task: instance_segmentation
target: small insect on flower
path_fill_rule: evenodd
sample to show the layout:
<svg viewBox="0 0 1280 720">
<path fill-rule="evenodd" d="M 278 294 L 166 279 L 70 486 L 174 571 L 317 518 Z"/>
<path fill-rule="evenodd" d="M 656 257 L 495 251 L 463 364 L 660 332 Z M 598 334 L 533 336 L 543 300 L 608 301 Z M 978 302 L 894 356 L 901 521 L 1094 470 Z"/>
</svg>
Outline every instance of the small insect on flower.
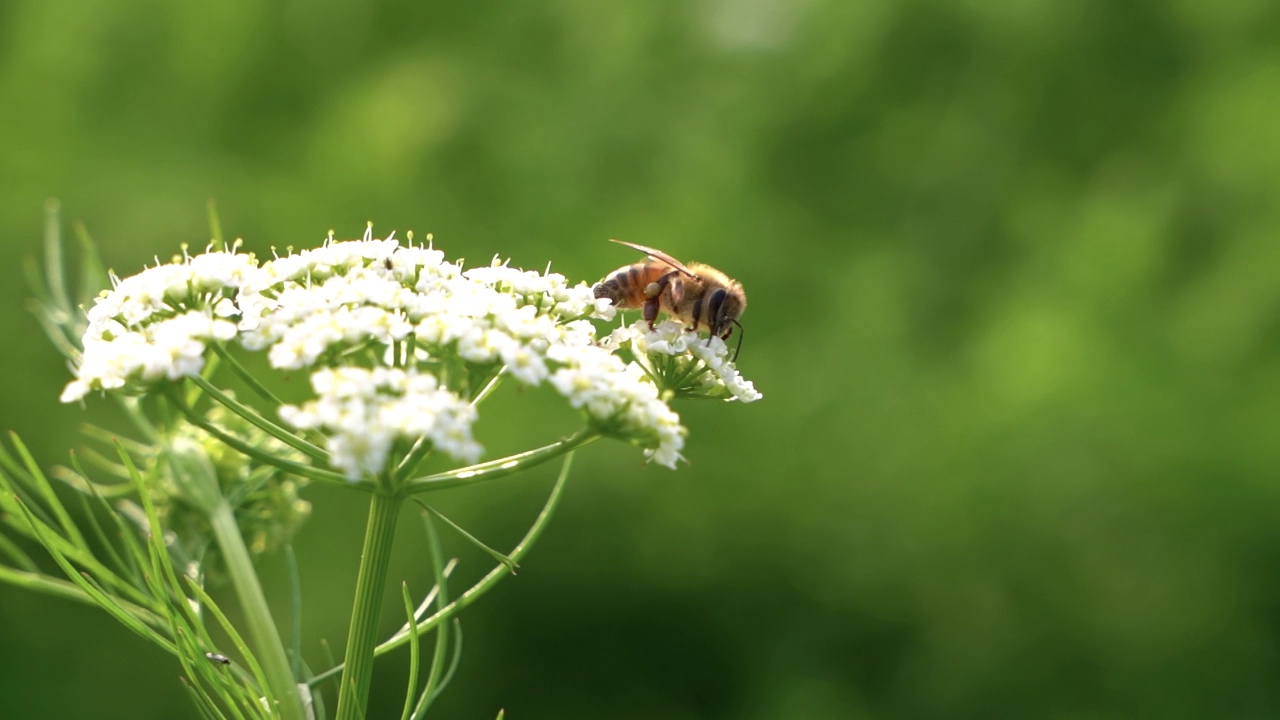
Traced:
<svg viewBox="0 0 1280 720">
<path fill-rule="evenodd" d="M 231 660 L 224 655 L 212 652 L 206 652 L 205 657 L 211 662 L 217 664 L 226 666 L 231 664 Z"/>
<path fill-rule="evenodd" d="M 609 299 L 619 308 L 643 308 L 643 315 L 652 330 L 659 310 L 679 320 L 695 333 L 705 323 L 712 335 L 726 340 L 732 332 L 731 324 L 739 328 L 739 342 L 733 357 L 735 361 L 742 342 L 743 331 L 738 319 L 745 310 L 747 299 L 742 285 L 719 270 L 702 263 L 691 263 L 687 266 L 664 252 L 640 245 L 619 240 L 611 240 L 649 255 L 648 260 L 622 267 L 607 276 L 594 286 L 595 297 Z"/>
</svg>

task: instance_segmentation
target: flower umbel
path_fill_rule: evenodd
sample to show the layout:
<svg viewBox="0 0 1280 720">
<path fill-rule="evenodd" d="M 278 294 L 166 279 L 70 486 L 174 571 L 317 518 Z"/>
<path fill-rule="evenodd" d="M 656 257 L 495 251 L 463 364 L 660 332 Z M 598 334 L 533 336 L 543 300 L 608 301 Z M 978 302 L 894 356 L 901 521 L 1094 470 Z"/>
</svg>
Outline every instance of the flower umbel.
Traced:
<svg viewBox="0 0 1280 720">
<path fill-rule="evenodd" d="M 382 472 L 395 442 L 410 443 L 420 438 L 427 438 L 434 447 L 468 463 L 479 459 L 482 447 L 472 438 L 471 427 L 476 417 L 475 408 L 467 401 L 440 387 L 434 376 L 395 368 L 321 368 L 311 375 L 311 384 L 319 397 L 299 407 L 286 405 L 280 408 L 281 417 L 295 429 L 319 429 L 327 436 L 331 462 L 353 479 Z"/>
<path fill-rule="evenodd" d="M 477 460 L 481 451 L 470 430 L 477 416 L 471 401 L 486 384 L 503 374 L 528 387 L 548 383 L 602 433 L 640 444 L 653 461 L 674 468 L 687 432 L 667 401 L 673 397 L 721 397 L 749 401 L 761 397 L 728 360 L 724 342 L 715 337 L 705 342 L 669 321 L 650 332 L 638 322 L 598 341 L 592 320 L 611 320 L 615 309 L 582 282 L 571 286 L 561 274 L 519 270 L 496 259 L 487 267 L 465 269 L 433 248 L 373 238 L 370 230 L 361 241 L 327 241 L 322 247 L 279 256 L 259 264 L 251 253 L 215 252 L 183 257 L 114 283 L 89 312 L 90 324 L 76 376 L 63 393 L 63 401 L 79 400 L 92 390 L 138 389 L 201 373 L 213 343 L 236 344 L 249 351 L 265 351 L 269 365 L 279 370 L 310 370 L 314 399 L 278 407 L 279 416 L 294 430 L 323 434 L 330 465 L 354 481 L 383 473 L 420 439 L 465 463 Z"/>
<path fill-rule="evenodd" d="M 102 294 L 88 313 L 89 326 L 83 337 L 83 353 L 77 369 L 77 378 L 68 385 L 60 397 L 65 402 L 79 400 L 92 390 L 109 390 L 123 387 L 130 381 L 146 383 L 198 373 L 203 367 L 207 343 L 235 338 L 238 326 L 230 319 L 240 314 L 231 298 L 245 280 L 259 272 L 252 256 L 231 252 L 209 252 L 151 268 L 122 280 L 113 279 L 115 288 Z"/>
<path fill-rule="evenodd" d="M 764 397 L 755 388 L 753 383 L 743 377 L 729 358 L 730 352 L 725 342 L 719 336 L 703 337 L 691 332 L 678 321 L 669 320 L 655 326 L 652 331 L 644 321 L 620 327 L 602 341 L 609 348 L 628 351 L 659 387 L 677 397 L 703 398 L 745 402 L 753 402 Z"/>
</svg>

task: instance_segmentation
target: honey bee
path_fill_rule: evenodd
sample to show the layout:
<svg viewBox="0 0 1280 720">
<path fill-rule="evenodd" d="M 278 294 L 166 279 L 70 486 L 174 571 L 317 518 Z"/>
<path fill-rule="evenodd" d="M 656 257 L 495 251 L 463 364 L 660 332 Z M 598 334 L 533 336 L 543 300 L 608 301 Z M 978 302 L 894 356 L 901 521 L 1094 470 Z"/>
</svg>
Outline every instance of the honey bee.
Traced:
<svg viewBox="0 0 1280 720">
<path fill-rule="evenodd" d="M 649 260 L 622 267 L 611 273 L 594 286 L 594 297 L 610 299 L 617 308 L 643 308 L 643 315 L 652 330 L 659 310 L 679 320 L 695 333 L 702 324 L 707 326 L 713 336 L 727 339 L 732 332 L 731 324 L 739 328 L 739 341 L 733 357 L 735 362 L 742 343 L 743 330 L 738 320 L 747 305 L 746 294 L 741 284 L 713 267 L 700 263 L 691 263 L 687 266 L 662 251 L 621 240 L 610 240 L 647 254 Z"/>
</svg>

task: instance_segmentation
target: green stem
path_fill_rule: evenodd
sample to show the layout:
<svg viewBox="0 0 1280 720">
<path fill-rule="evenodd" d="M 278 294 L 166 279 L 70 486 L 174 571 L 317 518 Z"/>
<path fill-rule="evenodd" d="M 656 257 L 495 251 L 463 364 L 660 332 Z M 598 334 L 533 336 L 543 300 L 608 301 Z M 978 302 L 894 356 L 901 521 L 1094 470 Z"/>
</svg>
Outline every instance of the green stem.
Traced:
<svg viewBox="0 0 1280 720">
<path fill-rule="evenodd" d="M 483 578 L 453 601 L 443 606 L 433 615 L 416 623 L 416 632 L 424 633 L 443 623 L 474 602 L 491 589 L 502 579 L 512 573 L 512 567 L 526 556 L 549 522 L 562 496 L 572 464 L 574 455 L 571 451 L 566 457 L 556 481 L 542 509 L 532 525 L 508 557 L 512 562 L 512 566 L 501 564 L 495 567 Z M 409 642 L 412 630 L 406 627 L 378 646 L 374 651 L 375 655 L 382 655 Z M 345 665 L 337 665 L 310 678 L 307 682 L 313 688 L 345 669 Z M 444 575 L 448 574 L 447 566 Z"/>
<path fill-rule="evenodd" d="M 187 405 L 178 393 L 170 387 L 165 391 L 168 398 L 190 423 L 202 429 L 216 439 L 251 458 L 294 474 L 314 480 L 368 491 L 372 491 L 372 484 L 364 481 L 353 482 L 348 480 L 341 474 L 277 457 L 231 435 L 220 430 Z"/>
<path fill-rule="evenodd" d="M 388 570 L 396 521 L 402 498 L 384 491 L 373 493 L 357 582 L 355 597 L 345 657 L 345 669 L 340 686 L 336 720 L 359 720 L 364 718 L 369 695 L 378 627 L 378 617 Z"/>
<path fill-rule="evenodd" d="M 270 694 L 275 698 L 280 717 L 286 720 L 305 720 L 306 716 L 299 697 L 297 684 L 292 674 L 288 658 L 230 505 L 222 500 L 210 512 L 210 523 L 234 586 L 247 622 L 250 636 L 270 688 Z"/>
<path fill-rule="evenodd" d="M 596 432 L 588 428 L 580 431 L 569 437 L 536 449 L 450 471 L 412 479 L 404 482 L 405 491 L 410 494 L 474 484 L 479 482 L 501 478 L 527 469 L 575 450 L 602 437 Z"/>
<path fill-rule="evenodd" d="M 236 376 L 240 378 L 255 394 L 275 407 L 280 407 L 284 403 L 249 371 L 220 343 L 210 343 L 210 346 L 223 360 Z"/>
<path fill-rule="evenodd" d="M 317 462 L 324 462 L 328 460 L 328 453 L 306 441 L 284 428 L 268 420 L 252 409 L 231 397 L 199 375 L 193 375 L 188 378 L 214 400 L 239 416 L 275 438 L 301 452 Z"/>
</svg>

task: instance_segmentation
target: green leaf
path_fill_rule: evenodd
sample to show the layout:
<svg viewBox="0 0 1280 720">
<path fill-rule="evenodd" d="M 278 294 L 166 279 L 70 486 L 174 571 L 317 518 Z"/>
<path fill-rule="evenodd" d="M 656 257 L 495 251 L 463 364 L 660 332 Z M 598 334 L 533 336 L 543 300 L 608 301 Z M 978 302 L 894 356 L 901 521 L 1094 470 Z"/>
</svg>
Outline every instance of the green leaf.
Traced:
<svg viewBox="0 0 1280 720">
<path fill-rule="evenodd" d="M 437 625 L 436 630 L 436 643 L 426 684 L 418 704 L 411 716 L 411 720 L 420 720 L 424 715 L 437 694 L 440 679 L 444 671 L 444 662 L 448 646 L 448 625 Z M 432 565 L 435 578 L 435 586 L 438 590 L 437 605 L 442 607 L 448 604 L 449 598 L 447 583 L 443 570 L 444 564 L 440 539 L 430 513 L 424 513 L 423 518 L 432 560 Z M 410 637 L 419 632 L 416 624 L 410 628 Z"/>
<path fill-rule="evenodd" d="M 207 216 L 209 225 L 211 242 L 211 249 L 214 251 L 222 251 L 226 249 L 222 228 L 215 201 L 211 198 L 207 204 Z"/>
<path fill-rule="evenodd" d="M 87 548 L 84 538 L 58 498 L 52 486 L 32 455 L 16 433 L 10 432 L 10 441 L 19 454 L 30 478 L 42 499 L 54 514 L 69 540 L 78 547 Z"/>
<path fill-rule="evenodd" d="M 45 534 L 37 528 L 39 524 L 26 509 L 25 505 L 19 503 L 19 507 L 26 513 L 37 540 L 43 545 L 66 575 L 101 607 L 132 631 L 171 653 L 177 654 L 177 648 L 169 639 L 165 638 L 124 608 L 86 575 L 79 572 L 54 543 L 47 542 Z"/>
<path fill-rule="evenodd" d="M 98 252 L 96 244 L 92 239 L 83 223 L 77 222 L 72 226 L 79 245 L 80 257 L 80 278 L 76 305 L 81 308 L 88 308 L 100 292 L 110 286 L 110 276 Z"/>
<path fill-rule="evenodd" d="M 445 523 L 456 532 L 484 552 L 502 564 L 507 566 L 509 571 L 514 575 L 519 567 L 509 557 L 492 548 L 475 537 L 419 498 L 413 498 L 414 502 L 426 511 Z"/>
<path fill-rule="evenodd" d="M 415 698 L 417 694 L 417 680 L 419 668 L 419 634 L 416 626 L 413 602 L 409 593 L 407 582 L 402 582 L 402 598 L 407 617 L 407 623 L 410 629 L 410 662 L 409 675 L 406 685 L 406 695 L 401 717 L 401 720 L 409 720 L 414 712 Z"/>
</svg>

